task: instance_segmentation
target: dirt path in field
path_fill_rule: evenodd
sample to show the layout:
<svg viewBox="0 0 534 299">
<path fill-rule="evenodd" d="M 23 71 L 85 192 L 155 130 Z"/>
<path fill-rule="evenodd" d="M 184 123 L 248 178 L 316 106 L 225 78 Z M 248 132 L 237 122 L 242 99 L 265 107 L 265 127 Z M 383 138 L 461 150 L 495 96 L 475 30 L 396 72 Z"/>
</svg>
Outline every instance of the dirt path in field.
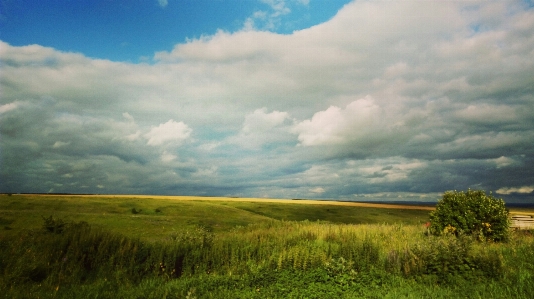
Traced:
<svg viewBox="0 0 534 299">
<path fill-rule="evenodd" d="M 206 201 L 247 202 L 270 203 L 293 204 L 320 205 L 354 206 L 357 207 L 385 208 L 392 209 L 429 210 L 433 210 L 436 208 L 429 206 L 406 205 L 396 204 L 368 203 L 354 202 L 348 202 L 324 200 L 302 200 L 280 199 L 258 198 L 242 198 L 220 197 L 181 196 L 162 196 L 140 195 L 78 195 L 85 197 L 121 198 L 131 198 L 148 199 L 152 198 L 157 199 L 178 200 L 187 201 Z M 68 195 L 71 196 L 79 196 L 77 195 Z"/>
</svg>

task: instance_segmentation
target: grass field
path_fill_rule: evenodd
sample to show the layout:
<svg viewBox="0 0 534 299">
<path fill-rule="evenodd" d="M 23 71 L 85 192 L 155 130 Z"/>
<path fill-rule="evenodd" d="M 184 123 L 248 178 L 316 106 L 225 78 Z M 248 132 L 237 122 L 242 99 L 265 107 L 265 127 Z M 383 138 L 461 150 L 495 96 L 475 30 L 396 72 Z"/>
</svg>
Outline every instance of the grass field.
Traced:
<svg viewBox="0 0 534 299">
<path fill-rule="evenodd" d="M 421 207 L 322 201 L 239 198 L 144 196 L 105 196 L 33 195 L 2 195 L 0 199 L 0 225 L 10 228 L 5 233 L 16 234 L 22 230 L 42 227 L 42 217 L 53 216 L 69 221 L 85 221 L 97 226 L 130 236 L 151 239 L 165 238 L 172 233 L 201 226 L 217 232 L 227 231 L 235 227 L 268 222 L 274 220 L 301 221 L 305 220 L 314 221 L 320 220 L 334 223 L 355 224 L 386 223 L 421 224 L 427 221 L 429 207 Z M 137 210 L 137 214 L 132 213 L 132 209 Z"/>
<path fill-rule="evenodd" d="M 0 297 L 7 298 L 534 298 L 534 239 L 529 232 L 515 232 L 507 243 L 479 242 L 471 238 L 437 237 L 427 235 L 425 225 L 431 207 L 383 205 L 297 200 L 130 196 L 80 196 L 2 195 L 0 199 Z M 527 210 L 514 210 L 513 213 L 531 213 Z"/>
</svg>

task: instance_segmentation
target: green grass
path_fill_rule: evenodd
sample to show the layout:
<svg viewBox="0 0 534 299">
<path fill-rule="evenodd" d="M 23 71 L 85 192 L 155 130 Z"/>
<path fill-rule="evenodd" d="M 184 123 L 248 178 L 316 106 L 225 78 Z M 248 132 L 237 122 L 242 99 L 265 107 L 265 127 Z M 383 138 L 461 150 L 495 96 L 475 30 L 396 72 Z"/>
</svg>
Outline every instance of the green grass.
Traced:
<svg viewBox="0 0 534 299">
<path fill-rule="evenodd" d="M 277 204 L 273 203 L 249 202 L 227 202 L 222 204 L 278 220 L 299 221 L 307 220 L 312 221 L 320 220 L 334 223 L 351 224 L 362 224 L 385 223 L 421 224 L 428 221 L 428 211 L 423 210 L 405 209 L 393 209 L 375 208 L 344 206 L 328 205 Z"/>
<path fill-rule="evenodd" d="M 327 205 L 306 205 L 292 202 L 284 203 L 275 203 L 193 200 L 185 201 L 162 198 L 138 198 L 134 196 L 130 198 L 100 197 L 17 195 L 9 196 L 0 194 L 0 225 L 8 228 L 5 233 L 14 235 L 23 230 L 39 228 L 42 224 L 42 217 L 53 216 L 69 221 L 85 221 L 93 225 L 129 236 L 152 240 L 165 239 L 170 234 L 201 226 L 216 232 L 222 232 L 230 230 L 236 226 L 243 226 L 275 220 L 301 221 L 305 220 L 349 224 L 395 223 L 410 224 L 417 224 L 426 222 L 428 218 L 428 211 L 420 210 L 406 210 Z M 140 212 L 133 215 L 132 208 Z"/>
<path fill-rule="evenodd" d="M 42 218 L 50 215 L 70 221 L 85 221 L 93 225 L 129 236 L 153 240 L 164 239 L 170 234 L 201 226 L 208 227 L 215 231 L 225 231 L 239 225 L 243 226 L 252 223 L 258 223 L 269 221 L 269 218 L 235 208 L 203 201 L 182 201 L 154 198 L 149 199 L 129 198 L 97 197 L 14 195 L 12 196 L 0 196 L 0 211 L 2 215 L 1 221 L 11 228 L 4 233 L 17 234 L 23 230 L 39 228 L 42 224 Z M 139 214 L 133 214 L 132 209 L 140 210 Z"/>
<path fill-rule="evenodd" d="M 0 224 L 4 227 L 0 237 L 0 298 L 534 298 L 534 239 L 530 233 L 514 233 L 508 243 L 483 243 L 467 238 L 429 236 L 422 224 L 427 221 L 428 211 L 384 209 L 340 206 L 228 201 L 182 201 L 159 198 L 144 199 L 134 198 L 53 196 L 0 196 Z M 43 228 L 43 217 L 51 216 L 47 229 Z M 62 219 L 69 223 L 62 226 Z"/>
</svg>

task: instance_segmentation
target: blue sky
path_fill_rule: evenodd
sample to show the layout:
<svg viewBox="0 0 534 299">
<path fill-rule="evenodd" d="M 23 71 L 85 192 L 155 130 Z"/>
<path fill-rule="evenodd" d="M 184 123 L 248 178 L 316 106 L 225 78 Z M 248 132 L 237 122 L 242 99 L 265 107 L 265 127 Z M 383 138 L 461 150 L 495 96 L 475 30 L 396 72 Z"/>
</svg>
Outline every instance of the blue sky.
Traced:
<svg viewBox="0 0 534 299">
<path fill-rule="evenodd" d="M 323 0 L 177 1 L 46 1 L 0 0 L 0 192 L 36 192 L 158 194 L 354 200 L 398 200 L 435 201 L 447 190 L 483 189 L 509 201 L 534 203 L 534 10 L 531 1 L 329 1 Z"/>
<path fill-rule="evenodd" d="M 291 1 L 219 0 L 171 0 L 159 2 L 155 0 L 97 0 L 93 1 L 69 0 L 39 1 L 27 0 L 2 1 L 2 28 L 0 38 L 12 45 L 22 46 L 34 43 L 63 51 L 78 52 L 90 57 L 122 61 L 138 62 L 144 58 L 151 58 L 155 51 L 171 50 L 174 45 L 190 39 L 213 34 L 220 30 L 231 32 L 242 30 L 248 20 L 253 20 L 255 29 L 286 34 L 324 22 L 333 17 L 336 13 L 348 0 Z"/>
</svg>

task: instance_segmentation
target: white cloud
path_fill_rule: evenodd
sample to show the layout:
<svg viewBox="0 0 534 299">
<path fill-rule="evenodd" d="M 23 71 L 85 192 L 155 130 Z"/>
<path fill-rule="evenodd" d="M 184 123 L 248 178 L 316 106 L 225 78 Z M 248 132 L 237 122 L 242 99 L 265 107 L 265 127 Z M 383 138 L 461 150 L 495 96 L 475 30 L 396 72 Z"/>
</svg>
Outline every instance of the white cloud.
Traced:
<svg viewBox="0 0 534 299">
<path fill-rule="evenodd" d="M 211 166 L 211 167 L 199 169 L 194 173 L 193 174 L 194 177 L 201 177 L 199 178 L 208 177 L 212 177 L 216 176 L 218 168 L 217 166 Z"/>
<path fill-rule="evenodd" d="M 11 110 L 13 110 L 19 107 L 19 102 L 11 102 L 13 103 L 3 104 L 5 105 L 0 105 L 0 114 L 2 114 Z"/>
<path fill-rule="evenodd" d="M 534 186 L 524 186 L 522 187 L 513 187 L 507 188 L 509 187 L 503 187 L 497 190 L 496 193 L 499 194 L 505 195 L 509 195 L 513 193 L 526 194 L 532 193 L 534 190 Z"/>
<path fill-rule="evenodd" d="M 508 157 L 502 156 L 498 158 L 493 160 L 498 168 L 501 168 L 509 166 L 514 164 L 517 163 L 514 159 Z"/>
<path fill-rule="evenodd" d="M 168 5 L 168 0 L 158 0 L 158 4 L 162 7 L 164 8 L 165 7 Z"/>
<path fill-rule="evenodd" d="M 327 110 L 315 113 L 311 120 L 306 120 L 301 122 L 295 126 L 294 131 L 298 134 L 298 138 L 301 144 L 305 145 L 336 144 L 345 142 L 344 136 L 338 135 L 343 128 L 344 130 L 345 122 L 342 111 L 339 107 L 331 106 Z"/>
<path fill-rule="evenodd" d="M 245 133 L 264 132 L 269 130 L 284 123 L 285 119 L 289 119 L 289 114 L 286 112 L 274 111 L 268 114 L 266 108 L 264 108 L 255 110 L 252 114 L 247 115 L 244 122 L 242 130 Z"/>
<path fill-rule="evenodd" d="M 132 117 L 128 112 L 125 112 L 121 115 L 124 115 L 122 116 L 128 120 L 128 121 L 133 123 L 134 121 L 133 115 Z"/>
<path fill-rule="evenodd" d="M 166 163 L 174 161 L 177 157 L 176 155 L 169 153 L 166 151 L 165 150 L 161 156 L 161 161 Z"/>
<path fill-rule="evenodd" d="M 127 140 L 132 141 L 138 140 L 141 136 L 141 131 L 137 130 L 139 131 L 134 132 L 136 133 L 129 134 L 125 137 Z"/>
<path fill-rule="evenodd" d="M 326 190 L 324 188 L 320 187 L 315 187 L 317 188 L 310 189 L 310 192 L 318 194 L 321 194 L 325 192 Z"/>
<path fill-rule="evenodd" d="M 281 18 L 282 16 L 290 14 L 291 10 L 288 4 L 285 0 L 261 0 L 259 1 L 269 6 L 269 9 L 256 11 L 249 17 L 245 20 L 243 28 L 245 31 L 257 29 L 264 30 L 272 30 L 276 29 L 280 26 L 282 21 Z M 305 4 L 298 1 L 299 4 Z"/>
<path fill-rule="evenodd" d="M 395 64 L 390 66 L 385 69 L 384 76 L 388 78 L 395 78 L 407 73 L 409 70 L 409 66 L 404 62 L 399 62 Z"/>
<path fill-rule="evenodd" d="M 56 149 L 64 147 L 69 145 L 71 142 L 56 141 L 53 145 L 53 148 Z"/>
<path fill-rule="evenodd" d="M 224 143 L 217 141 L 215 142 L 206 142 L 202 143 L 199 147 L 200 150 L 208 152 L 211 152 L 215 150 Z"/>
<path fill-rule="evenodd" d="M 244 148 L 251 149 L 259 149 L 265 144 L 288 141 L 293 139 L 292 134 L 290 134 L 290 126 L 292 123 L 288 112 L 275 111 L 270 112 L 265 108 L 260 109 L 256 109 L 253 113 L 246 115 L 241 130 L 238 134 L 227 139 L 227 142 L 232 144 L 237 144 Z"/>
<path fill-rule="evenodd" d="M 473 133 L 466 136 L 460 136 L 449 142 L 444 142 L 436 145 L 435 148 L 438 152 L 445 153 L 455 152 L 470 153 L 481 153 L 484 151 L 489 151 L 493 150 L 496 151 L 504 149 L 523 144 L 526 136 L 518 133 L 502 132 L 494 133 L 496 132 L 485 132 L 482 134 Z M 527 139 L 531 139 L 529 135 Z"/>
<path fill-rule="evenodd" d="M 184 44 L 177 44 L 171 52 L 156 52 L 154 59 L 166 62 L 171 62 L 183 60 L 192 61 L 215 61 L 231 63 L 246 60 L 253 60 L 266 58 L 265 55 L 276 55 L 281 46 L 275 44 L 280 41 L 281 37 L 276 34 L 268 32 L 246 31 L 237 32 L 232 34 L 220 30 L 212 36 L 203 36 L 198 39 L 191 40 Z"/>
<path fill-rule="evenodd" d="M 363 167 L 358 170 L 361 174 L 367 178 L 368 183 L 372 184 L 388 182 L 393 182 L 400 181 L 408 179 L 410 174 L 415 170 L 420 169 L 427 167 L 427 163 L 415 160 L 416 161 L 412 161 L 401 163 L 396 163 L 388 165 L 381 164 L 368 167 Z"/>
<path fill-rule="evenodd" d="M 377 130 L 377 126 L 383 116 L 380 108 L 369 95 L 367 97 L 352 102 L 343 109 L 336 106 L 332 106 L 325 110 L 315 113 L 310 120 L 305 120 L 299 123 L 294 127 L 293 131 L 298 134 L 298 139 L 302 145 L 308 146 L 330 144 L 341 144 L 353 140 L 357 140 Z"/>
<path fill-rule="evenodd" d="M 291 11 L 289 7 L 287 7 L 286 2 L 285 0 L 259 0 L 262 2 L 270 6 L 273 11 L 274 11 L 271 17 L 278 17 L 278 16 L 290 13 Z"/>
<path fill-rule="evenodd" d="M 147 145 L 157 146 L 165 143 L 173 141 L 179 143 L 189 138 L 192 131 L 185 123 L 181 122 L 176 122 L 172 119 L 167 122 L 156 127 L 152 127 L 152 129 L 147 133 L 143 136 L 148 140 Z"/>
<path fill-rule="evenodd" d="M 500 123 L 511 123 L 515 122 L 519 118 L 516 112 L 516 108 L 508 105 L 493 105 L 485 103 L 484 104 L 470 105 L 464 109 L 457 111 L 456 114 L 458 117 L 466 122 L 493 124 Z"/>
</svg>

